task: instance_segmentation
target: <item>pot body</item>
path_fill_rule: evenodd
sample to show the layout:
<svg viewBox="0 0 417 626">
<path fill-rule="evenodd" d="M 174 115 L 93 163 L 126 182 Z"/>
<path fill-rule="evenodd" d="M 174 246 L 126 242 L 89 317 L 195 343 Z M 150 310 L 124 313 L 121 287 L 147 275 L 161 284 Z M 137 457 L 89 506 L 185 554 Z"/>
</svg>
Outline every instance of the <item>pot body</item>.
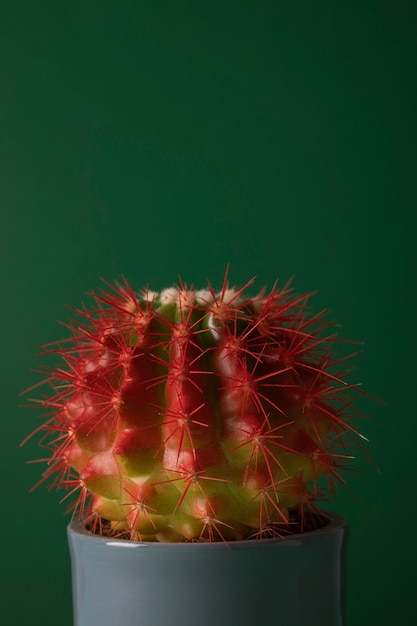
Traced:
<svg viewBox="0 0 417 626">
<path fill-rule="evenodd" d="M 74 626 L 211 626 L 252 626 L 257 623 L 272 626 L 343 626 L 344 562 L 346 523 L 344 519 L 331 513 L 329 525 L 322 529 L 282 539 L 270 539 L 224 543 L 137 543 L 104 538 L 90 534 L 74 521 L 68 528 L 73 580 Z"/>
</svg>

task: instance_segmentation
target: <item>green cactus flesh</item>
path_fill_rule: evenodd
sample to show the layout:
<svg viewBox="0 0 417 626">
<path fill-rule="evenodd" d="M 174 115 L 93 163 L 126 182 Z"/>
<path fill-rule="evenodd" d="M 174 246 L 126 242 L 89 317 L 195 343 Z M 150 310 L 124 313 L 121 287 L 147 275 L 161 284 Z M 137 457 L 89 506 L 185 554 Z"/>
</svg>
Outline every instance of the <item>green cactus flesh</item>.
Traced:
<svg viewBox="0 0 417 626">
<path fill-rule="evenodd" d="M 72 338 L 49 349 L 63 360 L 61 366 L 48 371 L 47 380 L 53 391 L 41 404 L 50 411 L 42 442 L 50 451 L 50 460 L 43 479 L 53 478 L 52 484 L 76 496 L 72 506 L 74 515 L 89 521 L 97 529 L 110 528 L 113 534 L 148 541 L 230 540 L 290 533 L 292 512 L 309 510 L 342 480 L 341 473 L 359 434 L 350 423 L 360 414 L 352 406 L 358 394 L 355 385 L 347 384 L 347 360 L 334 357 L 336 335 L 324 312 L 314 316 L 308 307 L 309 295 L 296 295 L 288 285 L 250 297 L 245 293 L 252 280 L 242 289 L 228 289 L 226 280 L 219 294 L 210 286 L 199 292 L 182 284 L 157 294 L 147 290 L 137 295 L 126 281 L 93 295 L 94 307 L 77 311 L 77 321 L 70 324 Z"/>
</svg>

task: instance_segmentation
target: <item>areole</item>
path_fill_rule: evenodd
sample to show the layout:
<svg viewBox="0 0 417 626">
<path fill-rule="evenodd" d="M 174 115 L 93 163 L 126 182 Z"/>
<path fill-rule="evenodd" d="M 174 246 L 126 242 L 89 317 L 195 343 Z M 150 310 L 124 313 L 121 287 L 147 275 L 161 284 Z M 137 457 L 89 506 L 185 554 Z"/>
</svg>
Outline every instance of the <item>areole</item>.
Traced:
<svg viewBox="0 0 417 626">
<path fill-rule="evenodd" d="M 74 522 L 67 526 L 72 565 L 74 614 L 74 626 L 201 626 L 247 626 L 255 624 L 274 626 L 344 626 L 344 559 L 347 531 L 346 519 L 328 512 L 329 522 L 324 528 L 284 538 L 210 543 L 161 543 L 120 541 L 94 535 L 85 530 L 80 522 Z"/>
</svg>

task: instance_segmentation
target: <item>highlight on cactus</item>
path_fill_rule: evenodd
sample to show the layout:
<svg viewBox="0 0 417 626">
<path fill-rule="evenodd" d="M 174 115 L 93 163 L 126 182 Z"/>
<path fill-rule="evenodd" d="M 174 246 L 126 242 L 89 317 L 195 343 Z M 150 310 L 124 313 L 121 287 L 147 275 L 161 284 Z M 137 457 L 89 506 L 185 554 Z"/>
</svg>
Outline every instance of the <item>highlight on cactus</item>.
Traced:
<svg viewBox="0 0 417 626">
<path fill-rule="evenodd" d="M 222 287 L 218 293 L 209 282 L 201 291 L 180 281 L 178 285 L 161 291 L 134 291 L 125 279 L 93 294 L 91 307 L 75 310 L 76 320 L 67 325 L 71 337 L 43 348 L 61 360 L 57 367 L 46 368 L 43 383 L 50 389 L 47 395 L 30 402 L 42 408 L 44 423 L 35 431 L 48 454 L 47 468 L 40 481 L 62 490 L 74 517 L 82 519 L 91 532 L 140 541 L 223 541 L 279 536 L 310 529 L 324 520 L 317 503 L 334 495 L 336 483 L 344 484 L 343 470 L 348 469 L 362 437 L 354 424 L 361 415 L 355 404 L 360 392 L 356 384 L 348 382 L 351 372 L 349 356 L 337 357 L 338 336 L 326 310 L 314 315 L 309 306 L 311 294 L 296 294 L 289 283 L 248 296 L 254 278 L 241 288 L 229 288 L 227 270 Z"/>
</svg>

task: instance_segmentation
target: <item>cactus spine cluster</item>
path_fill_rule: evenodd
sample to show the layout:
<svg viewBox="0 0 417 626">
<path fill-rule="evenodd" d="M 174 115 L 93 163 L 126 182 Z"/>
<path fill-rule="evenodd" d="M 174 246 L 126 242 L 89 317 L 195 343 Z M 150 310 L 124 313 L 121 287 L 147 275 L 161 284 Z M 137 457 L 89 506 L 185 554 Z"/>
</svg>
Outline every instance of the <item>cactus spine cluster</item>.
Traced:
<svg viewBox="0 0 417 626">
<path fill-rule="evenodd" d="M 46 422 L 37 430 L 43 432 L 42 443 L 51 452 L 44 478 L 73 498 L 73 514 L 88 521 L 95 530 L 147 541 L 170 541 L 227 540 L 280 535 L 290 532 L 294 510 L 300 519 L 343 478 L 341 474 L 359 434 L 350 421 L 359 415 L 354 405 L 358 389 L 345 381 L 348 371 L 345 360 L 334 357 L 336 338 L 332 322 L 326 321 L 326 313 L 312 314 L 308 304 L 310 295 L 297 295 L 289 285 L 250 297 L 245 294 L 252 281 L 240 289 L 229 289 L 226 275 L 220 294 L 210 285 L 200 292 L 184 284 L 156 293 L 147 290 L 136 294 L 126 280 L 93 295 L 94 307 L 77 310 L 77 321 L 70 322 L 71 338 L 48 348 L 62 359 L 60 366 L 48 371 L 47 381 L 52 390 L 40 403 L 49 414 Z"/>
</svg>

